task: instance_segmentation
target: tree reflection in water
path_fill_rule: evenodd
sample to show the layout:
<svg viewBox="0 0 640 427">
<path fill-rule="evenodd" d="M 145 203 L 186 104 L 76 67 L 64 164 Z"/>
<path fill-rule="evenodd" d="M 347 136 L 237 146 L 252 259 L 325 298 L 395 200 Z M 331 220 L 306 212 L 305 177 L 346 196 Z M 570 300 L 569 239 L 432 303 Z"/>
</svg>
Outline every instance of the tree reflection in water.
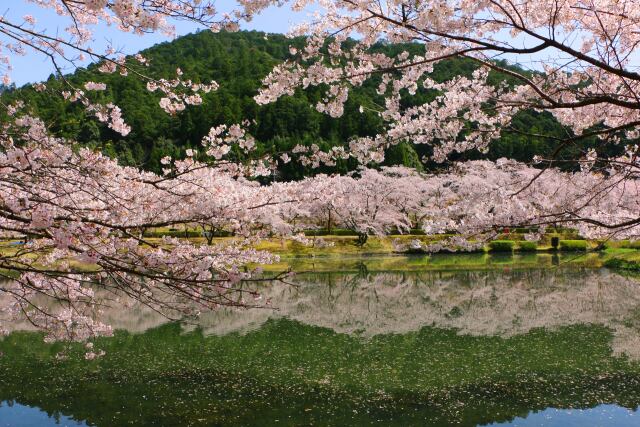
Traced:
<svg viewBox="0 0 640 427">
<path fill-rule="evenodd" d="M 0 400 L 11 400 L 99 425 L 150 424 L 219 425 L 265 425 L 261 420 L 290 420 L 291 425 L 357 425 L 381 421 L 386 425 L 475 425 L 509 421 L 546 408 L 590 408 L 606 402 L 635 410 L 640 400 L 640 345 L 638 341 L 640 294 L 637 281 L 604 269 L 571 268 L 515 270 L 505 268 L 477 271 L 438 271 L 375 273 L 363 269 L 352 273 L 313 273 L 297 275 L 294 286 L 281 283 L 259 284 L 264 299 L 271 298 L 273 309 L 238 310 L 226 309 L 201 315 L 197 325 L 177 325 L 138 305 L 125 312 L 107 309 L 102 315 L 120 328 L 129 330 L 95 342 L 107 355 L 89 363 L 81 345 L 43 344 L 41 335 L 15 332 L 0 342 Z M 26 325 L 10 325 L 14 330 Z"/>
</svg>

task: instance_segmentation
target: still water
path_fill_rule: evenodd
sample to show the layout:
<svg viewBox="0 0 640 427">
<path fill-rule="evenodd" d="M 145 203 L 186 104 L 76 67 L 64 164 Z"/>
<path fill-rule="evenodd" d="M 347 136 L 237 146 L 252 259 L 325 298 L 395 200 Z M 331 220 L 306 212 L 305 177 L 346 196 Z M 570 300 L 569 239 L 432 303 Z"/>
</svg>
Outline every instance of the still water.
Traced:
<svg viewBox="0 0 640 427">
<path fill-rule="evenodd" d="M 516 258 L 501 264 L 486 258 L 484 268 L 461 268 L 459 257 L 431 259 L 429 268 L 399 268 L 397 258 L 392 269 L 374 272 L 364 264 L 339 271 L 310 272 L 298 275 L 292 284 L 275 283 L 262 286 L 261 293 L 276 309 L 223 310 L 203 316 L 197 325 L 172 324 L 144 309 L 105 313 L 119 329 L 114 337 L 96 340 L 95 347 L 107 351 L 103 358 L 86 362 L 81 345 L 45 344 L 37 333 L 16 330 L 0 342 L 0 426 L 236 425 L 300 425 L 559 426 L 640 426 L 640 280 L 603 269 L 585 267 L 584 263 L 548 263 L 544 257 L 534 258 L 524 269 Z M 406 267 L 415 267 L 415 259 L 406 259 Z M 368 265 L 383 265 L 373 259 Z"/>
</svg>

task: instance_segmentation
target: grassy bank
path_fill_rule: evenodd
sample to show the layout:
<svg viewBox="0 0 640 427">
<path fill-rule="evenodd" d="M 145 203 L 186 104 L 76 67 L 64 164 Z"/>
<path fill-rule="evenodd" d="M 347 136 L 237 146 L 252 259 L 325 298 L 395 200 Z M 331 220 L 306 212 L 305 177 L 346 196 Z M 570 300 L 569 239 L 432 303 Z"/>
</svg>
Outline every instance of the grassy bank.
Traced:
<svg viewBox="0 0 640 427">
<path fill-rule="evenodd" d="M 398 248 L 408 247 L 413 239 L 427 245 L 444 239 L 452 235 L 425 236 L 421 235 L 394 235 L 382 237 L 371 236 L 364 245 L 358 245 L 358 236 L 345 236 L 327 235 L 319 237 L 308 236 L 309 244 L 304 244 L 290 239 L 272 238 L 262 240 L 254 245 L 255 249 L 268 251 L 279 256 L 280 262 L 264 267 L 270 271 L 280 271 L 290 269 L 297 271 L 324 271 L 332 270 L 357 271 L 407 271 L 429 269 L 485 269 L 505 267 L 513 268 L 548 267 L 571 264 L 593 267 L 606 266 L 612 268 L 640 271 L 640 245 L 626 241 L 608 243 L 564 238 L 576 236 L 553 234 L 546 236 L 539 242 L 526 242 L 522 235 L 513 233 L 489 243 L 476 252 L 456 252 L 454 256 L 447 252 L 436 254 L 415 253 L 408 256 Z M 18 240 L 0 242 L 0 257 L 10 257 L 16 255 L 23 247 Z M 218 237 L 213 239 L 214 244 L 232 243 L 235 237 Z M 207 244 L 206 238 L 198 237 L 184 238 L 196 244 Z M 93 267 L 72 261 L 72 265 L 79 270 L 89 271 Z M 148 237 L 149 242 L 161 243 L 161 237 Z"/>
</svg>

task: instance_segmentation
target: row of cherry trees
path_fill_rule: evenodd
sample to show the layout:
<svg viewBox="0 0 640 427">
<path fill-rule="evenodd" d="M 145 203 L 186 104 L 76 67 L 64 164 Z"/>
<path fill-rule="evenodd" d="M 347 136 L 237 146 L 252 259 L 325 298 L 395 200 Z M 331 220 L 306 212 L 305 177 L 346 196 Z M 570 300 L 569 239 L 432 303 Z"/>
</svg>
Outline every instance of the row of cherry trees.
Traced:
<svg viewBox="0 0 640 427">
<path fill-rule="evenodd" d="M 118 165 L 117 161 L 50 134 L 46 125 L 21 104 L 5 105 L 0 132 L 0 233 L 26 241 L 0 254 L 0 275 L 12 280 L 0 283 L 1 319 L 24 317 L 54 338 L 82 339 L 110 332 L 110 327 L 94 320 L 93 312 L 102 306 L 138 301 L 170 317 L 180 318 L 225 305 L 263 305 L 257 292 L 243 290 L 241 282 L 265 279 L 247 266 L 271 262 L 273 256 L 251 249 L 256 240 L 270 235 L 295 236 L 302 230 L 332 223 L 365 236 L 422 227 L 428 235 L 452 231 L 461 235 L 449 244 L 465 247 L 466 238 L 489 239 L 497 229 L 521 225 L 543 229 L 556 223 L 577 228 L 586 237 L 637 237 L 639 220 L 638 175 L 639 77 L 635 65 L 640 37 L 640 2 L 636 0 L 511 1 L 503 0 L 356 1 L 352 0 L 242 0 L 235 11 L 219 12 L 212 2 L 201 0 L 27 0 L 67 21 L 65 31 L 46 30 L 35 16 L 0 15 L 0 63 L 6 84 L 11 80 L 11 59 L 17 55 L 45 55 L 64 81 L 63 70 L 90 60 L 99 62 L 99 71 L 146 80 L 148 90 L 159 94 L 158 106 L 171 115 L 202 104 L 200 93 L 218 89 L 215 82 L 193 82 L 178 69 L 173 79 L 156 79 L 144 73 L 149 60 L 139 55 L 128 59 L 110 46 L 100 52 L 93 44 L 96 25 L 141 35 L 154 32 L 172 33 L 172 20 L 187 20 L 214 30 L 234 30 L 270 6 L 314 10 L 308 21 L 293 28 L 290 34 L 307 36 L 305 47 L 291 50 L 292 59 L 275 67 L 255 100 L 264 104 L 313 85 L 321 87 L 325 94 L 315 107 L 333 117 L 341 116 L 351 88 L 375 78 L 384 103 L 360 107 L 375 111 L 388 123 L 384 134 L 355 140 L 324 153 L 316 146 L 300 147 L 272 158 L 254 153 L 254 141 L 239 124 L 214 127 L 203 139 L 202 152 L 188 151 L 186 159 L 162 159 L 166 169 L 161 176 Z M 444 161 L 451 153 L 485 149 L 503 131 L 530 132 L 512 127 L 511 118 L 523 108 L 549 112 L 566 125 L 567 137 L 557 138 L 558 152 L 582 138 L 597 136 L 602 143 L 626 146 L 624 156 L 600 159 L 597 149 L 583 153 L 581 173 L 559 173 L 556 158 L 538 159 L 537 168 L 509 161 L 461 163 L 438 174 L 421 174 L 401 167 L 379 170 L 365 168 L 384 160 L 384 149 L 403 141 L 433 146 L 431 160 Z M 254 178 L 271 174 L 277 162 L 297 161 L 313 167 L 352 157 L 364 166 L 354 176 L 320 176 L 293 183 L 257 184 Z M 51 94 L 82 105 L 88 114 L 123 135 L 131 131 L 118 105 L 98 103 L 96 94 L 107 87 L 98 81 Z M 222 244 L 202 244 L 174 238 L 149 239 L 145 230 L 179 226 L 231 231 L 239 238 Z M 428 76 L 434 65 L 455 55 L 469 58 L 479 66 L 472 75 L 438 83 Z M 421 54 L 384 55 L 371 48 L 378 42 L 413 42 L 425 49 Z M 505 66 L 493 59 L 533 54 L 544 65 L 532 71 Z M 230 161 L 233 146 L 245 152 L 250 160 L 240 163 Z M 492 85 L 491 72 L 510 76 L 512 84 Z M 417 92 L 432 94 L 430 102 L 411 102 Z M 35 90 L 50 91 L 44 84 L 35 84 Z"/>
<path fill-rule="evenodd" d="M 51 338 L 84 339 L 96 334 L 110 333 L 107 325 L 92 322 L 93 310 L 122 298 L 142 302 L 174 319 L 227 305 L 260 305 L 260 294 L 242 290 L 239 282 L 265 279 L 245 266 L 270 263 L 275 257 L 251 248 L 259 239 L 273 235 L 303 239 L 298 233 L 304 230 L 323 227 L 331 220 L 335 226 L 351 229 L 362 236 L 406 232 L 419 225 L 428 235 L 456 231 L 462 236 L 448 243 L 464 250 L 496 235 L 504 226 L 537 225 L 540 232 L 527 237 L 535 241 L 549 224 L 559 224 L 578 228 L 587 237 L 611 237 L 610 222 L 631 224 L 613 229 L 619 237 L 633 237 L 639 232 L 633 221 L 639 202 L 637 181 L 625 179 L 625 171 L 611 170 L 609 177 L 587 171 L 573 174 L 550 170 L 540 176 L 540 170 L 507 160 L 497 162 L 479 161 L 458 164 L 452 171 L 436 175 L 419 173 L 402 167 L 360 170 L 356 176 L 318 176 L 300 181 L 262 186 L 244 177 L 236 164 L 220 162 L 216 167 L 189 159 L 168 163 L 165 177 L 118 165 L 116 161 L 83 148 L 76 152 L 64 141 L 48 135 L 43 123 L 35 118 L 17 113 L 14 125 L 7 128 L 0 165 L 2 203 L 0 226 L 5 236 L 23 240 L 0 259 L 0 274 L 13 280 L 3 283 L 3 318 L 27 316 L 32 323 L 49 331 Z M 171 238 L 149 239 L 144 231 L 181 226 L 232 232 L 237 238 L 220 243 Z M 21 136 L 21 145 L 10 144 L 11 134 Z M 96 286 L 111 293 L 96 293 Z M 49 303 L 52 298 L 59 303 L 53 308 Z"/>
</svg>

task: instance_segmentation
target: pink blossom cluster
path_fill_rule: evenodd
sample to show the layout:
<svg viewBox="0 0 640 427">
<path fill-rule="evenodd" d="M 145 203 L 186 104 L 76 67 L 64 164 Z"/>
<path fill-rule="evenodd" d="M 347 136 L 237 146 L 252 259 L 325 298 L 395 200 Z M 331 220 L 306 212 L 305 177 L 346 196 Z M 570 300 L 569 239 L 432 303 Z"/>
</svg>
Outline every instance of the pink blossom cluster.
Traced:
<svg viewBox="0 0 640 427">
<path fill-rule="evenodd" d="M 170 80 L 163 79 L 155 80 L 149 80 L 147 83 L 147 89 L 151 92 L 159 91 L 164 95 L 159 102 L 160 107 L 166 112 L 173 115 L 185 109 L 187 105 L 201 105 L 203 101 L 199 91 L 205 94 L 218 89 L 218 85 L 215 81 L 208 84 L 195 83 L 190 80 L 181 80 L 183 74 L 179 67 L 176 72 L 178 78 Z"/>
<path fill-rule="evenodd" d="M 536 239 L 551 225 L 575 227 L 585 237 L 637 238 L 639 234 L 638 138 L 640 134 L 640 76 L 632 64 L 640 45 L 640 2 L 636 0 L 563 1 L 451 0 L 414 2 L 333 0 L 239 0 L 235 11 L 219 14 L 212 2 L 203 0 L 30 0 L 70 21 L 61 33 L 39 28 L 36 16 L 23 16 L 19 22 L 0 14 L 0 64 L 4 85 L 10 82 L 12 56 L 38 53 L 50 59 L 61 77 L 65 71 L 59 65 L 94 60 L 102 72 L 143 79 L 150 91 L 162 93 L 158 105 L 170 115 L 204 102 L 201 94 L 218 89 L 215 82 L 204 84 L 183 77 L 180 69 L 175 79 L 156 79 L 144 74 L 149 61 L 139 55 L 127 58 L 111 47 L 100 53 L 92 48 L 93 30 L 102 23 L 122 31 L 172 33 L 171 20 L 184 19 L 216 30 L 234 30 L 270 6 L 314 9 L 312 20 L 292 28 L 291 36 L 306 36 L 302 46 L 291 46 L 289 60 L 271 70 L 255 100 L 265 104 L 315 85 L 322 90 L 315 109 L 332 117 L 340 117 L 353 89 L 374 81 L 380 101 L 360 108 L 383 118 L 385 131 L 324 152 L 315 143 L 271 156 L 255 156 L 255 140 L 245 131 L 247 124 L 215 126 L 203 140 L 203 154 L 191 149 L 185 159 L 164 158 L 162 176 L 120 165 L 114 160 L 49 134 L 45 123 L 30 114 L 20 102 L 6 106 L 6 120 L 0 126 L 0 234 L 23 240 L 13 253 L 0 256 L 0 275 L 10 270 L 12 281 L 0 283 L 0 317 L 26 316 L 34 325 L 48 332 L 48 339 L 85 339 L 112 331 L 93 314 L 102 306 L 134 299 L 171 318 L 183 318 L 226 305 L 247 307 L 259 303 L 258 291 L 244 289 L 242 283 L 263 278 L 252 266 L 273 261 L 273 255 L 252 249 L 258 240 L 270 236 L 290 237 L 306 244 L 317 243 L 299 234 L 305 229 L 343 227 L 365 236 L 401 232 L 420 226 L 428 235 L 456 232 L 459 236 L 423 249 L 470 248 L 507 226 L 534 226 L 530 239 Z M 582 152 L 580 172 L 568 173 L 554 168 L 557 158 L 535 158 L 538 168 L 508 160 L 463 162 L 434 175 L 403 168 L 361 169 L 348 176 L 318 176 L 297 182 L 260 185 L 251 177 L 274 177 L 277 166 L 295 160 L 314 168 L 352 157 L 364 165 L 383 162 L 386 148 L 402 142 L 432 145 L 432 160 L 443 162 L 452 153 L 487 149 L 505 130 L 530 133 L 529 129 L 514 129 L 513 115 L 525 110 L 550 113 L 567 127 L 567 137 L 533 135 L 557 141 L 559 150 L 584 138 L 598 137 L 601 143 L 627 144 L 622 156 L 601 159 L 598 147 Z M 93 92 L 108 90 L 104 83 L 87 81 L 81 89 L 69 84 L 62 97 L 80 104 L 100 121 L 124 136 L 131 131 L 118 105 L 93 101 Z M 464 58 L 476 66 L 469 74 L 440 81 L 433 76 L 434 67 L 453 57 Z M 505 55 L 548 55 L 538 69 L 524 70 L 494 60 Z M 149 237 L 149 233 L 166 228 L 201 229 L 205 240 Z M 375 48 L 379 43 L 412 43 L 411 48 L 386 55 Z M 232 147 L 239 147 L 249 159 L 241 164 L 227 159 Z M 221 231 L 235 234 L 234 240 L 217 243 L 212 236 Z M 494 83 L 493 74 L 510 78 L 508 83 Z M 41 82 L 33 87 L 40 92 L 48 90 Z"/>
<path fill-rule="evenodd" d="M 48 135 L 44 122 L 17 110 L 12 121 L 4 124 L 0 138 L 0 230 L 24 240 L 14 254 L 0 258 L 0 269 L 18 273 L 18 278 L 0 286 L 5 301 L 2 310 L 5 315 L 27 315 L 32 323 L 48 332 L 51 339 L 69 338 L 83 340 L 97 334 L 111 333 L 108 325 L 92 321 L 94 311 L 125 296 L 151 306 L 171 318 L 190 316 L 225 305 L 250 306 L 258 294 L 244 290 L 240 283 L 255 278 L 248 265 L 270 263 L 275 257 L 251 248 L 257 240 L 274 235 L 297 238 L 302 229 L 340 227 L 351 229 L 362 236 L 404 232 L 419 226 L 428 234 L 458 232 L 462 237 L 442 243 L 451 247 L 464 247 L 463 237 L 477 239 L 490 238 L 507 225 L 537 226 L 540 234 L 550 225 L 575 226 L 585 237 L 638 237 L 639 188 L 637 178 L 629 176 L 637 167 L 635 157 L 623 157 L 604 174 L 587 169 L 577 173 L 535 169 L 509 160 L 465 162 L 445 174 L 425 174 L 403 167 L 363 169 L 350 176 L 318 176 L 297 182 L 278 182 L 265 186 L 245 178 L 223 162 L 218 166 L 196 162 L 193 151 L 185 160 L 171 160 L 163 177 L 120 165 L 115 161 L 86 148 L 73 150 L 68 142 Z M 149 239 L 147 232 L 166 227 L 201 228 L 208 242 L 166 237 Z M 240 126 L 213 132 L 216 142 L 248 141 Z M 234 241 L 218 243 L 208 238 L 217 230 L 236 234 Z M 54 310 L 40 303 L 42 298 L 62 301 Z"/>
<path fill-rule="evenodd" d="M 313 6 L 314 18 L 293 28 L 290 35 L 307 37 L 304 47 L 291 47 L 291 59 L 277 66 L 264 80 L 264 86 L 256 98 L 257 103 L 268 103 L 295 92 L 296 88 L 320 87 L 325 95 L 315 107 L 333 117 L 341 116 L 352 88 L 361 86 L 366 82 L 376 82 L 383 103 L 364 105 L 362 110 L 377 112 L 387 123 L 385 131 L 377 136 L 355 140 L 351 145 L 352 152 L 363 161 L 380 160 L 384 148 L 403 141 L 434 146 L 432 160 L 443 161 L 452 153 L 473 150 L 485 151 L 491 141 L 499 137 L 502 130 L 511 127 L 513 115 L 522 110 L 548 111 L 573 131 L 572 141 L 596 135 L 609 144 L 638 137 L 640 75 L 635 64 L 640 46 L 640 4 L 637 0 L 569 1 L 478 1 L 456 0 L 414 2 L 329 0 L 325 2 L 305 1 L 286 2 L 295 10 Z M 465 58 L 479 67 L 473 76 L 453 78 L 447 81 L 435 81 L 431 75 L 435 66 L 452 57 Z M 382 53 L 375 46 L 380 43 L 412 43 L 411 48 L 391 55 Z M 405 107 L 419 91 L 434 94 L 433 101 Z M 532 70 L 510 67 L 494 60 L 501 57 L 532 65 Z M 512 80 L 511 84 L 495 84 L 487 77 L 489 72 Z M 516 129 L 527 134 L 530 129 Z"/>
<path fill-rule="evenodd" d="M 85 148 L 74 150 L 67 141 L 50 136 L 43 121 L 17 112 L 12 121 L 4 124 L 0 136 L 0 230 L 23 241 L 14 254 L 0 257 L 0 270 L 9 270 L 19 275 L 10 282 L 0 285 L 0 293 L 10 298 L 12 303 L 4 305 L 3 312 L 28 314 L 31 322 L 48 331 L 52 338 L 84 339 L 94 334 L 108 333 L 108 327 L 90 322 L 92 310 L 106 302 L 96 297 L 96 290 L 109 290 L 115 295 L 123 294 L 177 317 L 225 305 L 244 305 L 241 289 L 236 284 L 253 276 L 245 265 L 269 263 L 273 256 L 250 248 L 251 240 L 240 239 L 223 244 L 200 245 L 184 240 L 165 237 L 158 241 L 147 238 L 145 232 L 162 227 L 195 227 L 231 231 L 248 239 L 258 237 L 268 232 L 287 233 L 292 227 L 284 222 L 285 215 L 275 215 L 281 204 L 296 201 L 293 187 L 284 184 L 266 188 L 218 168 L 196 163 L 192 158 L 174 162 L 172 172 L 162 177 L 133 168 L 119 166 L 116 161 Z M 63 300 L 64 304 L 53 311 L 44 310 L 38 302 L 41 297 Z M 77 265 L 91 265 L 88 271 L 78 270 Z"/>
</svg>

